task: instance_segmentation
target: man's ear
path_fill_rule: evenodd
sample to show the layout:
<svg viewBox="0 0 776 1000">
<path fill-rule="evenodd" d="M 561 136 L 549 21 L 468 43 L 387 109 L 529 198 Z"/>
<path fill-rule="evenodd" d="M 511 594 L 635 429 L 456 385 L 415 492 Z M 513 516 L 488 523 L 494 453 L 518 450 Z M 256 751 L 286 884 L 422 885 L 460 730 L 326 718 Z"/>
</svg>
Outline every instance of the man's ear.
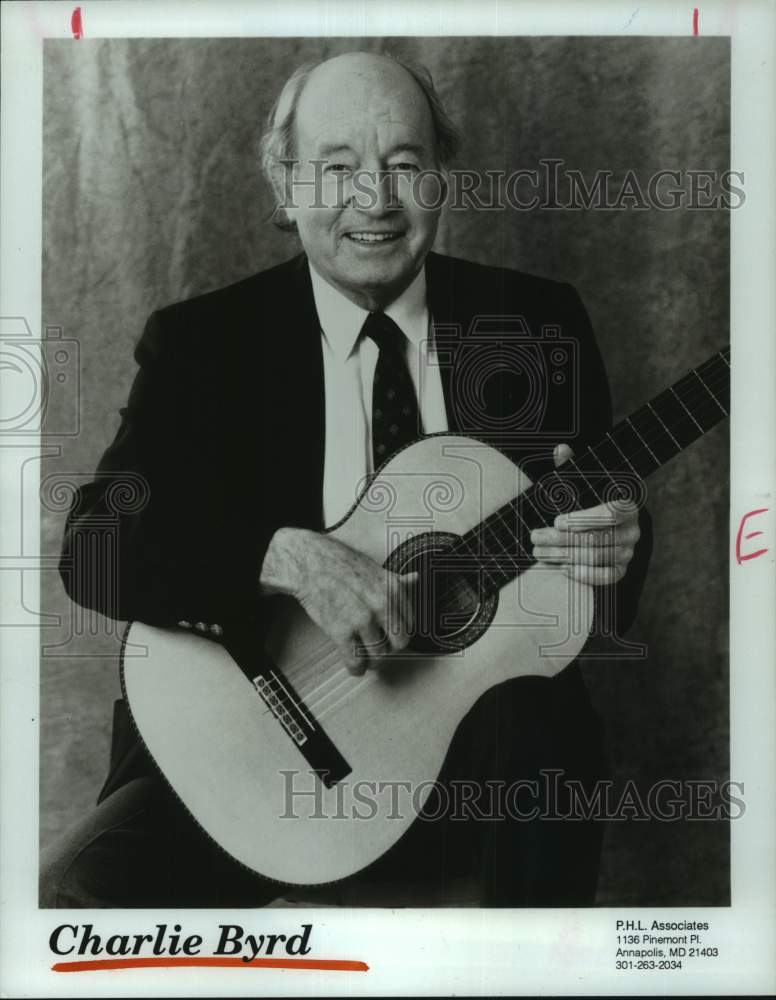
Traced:
<svg viewBox="0 0 776 1000">
<path fill-rule="evenodd" d="M 277 199 L 277 203 L 274 215 L 277 224 L 286 229 L 295 229 L 298 207 L 295 202 L 293 186 L 294 182 L 294 169 L 295 161 L 277 161 L 272 172 L 272 183 Z"/>
<path fill-rule="evenodd" d="M 289 218 L 287 209 L 278 203 L 274 209 L 270 218 L 270 222 L 277 228 L 285 232 L 295 232 L 297 228 L 296 222 Z"/>
<path fill-rule="evenodd" d="M 295 218 L 295 207 L 293 203 L 291 186 L 285 187 L 286 176 L 290 171 L 281 163 L 275 163 L 272 169 L 266 171 L 265 175 L 270 182 L 271 189 L 275 197 L 275 205 L 269 219 L 272 225 L 283 231 L 293 231 L 297 229 Z"/>
</svg>

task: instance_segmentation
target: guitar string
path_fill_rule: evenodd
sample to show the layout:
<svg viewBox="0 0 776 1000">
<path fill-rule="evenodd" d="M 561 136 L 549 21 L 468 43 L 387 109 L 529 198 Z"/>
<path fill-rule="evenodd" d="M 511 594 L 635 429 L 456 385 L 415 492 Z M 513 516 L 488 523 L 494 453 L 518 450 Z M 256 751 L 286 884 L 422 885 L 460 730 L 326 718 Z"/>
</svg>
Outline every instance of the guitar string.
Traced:
<svg viewBox="0 0 776 1000">
<path fill-rule="evenodd" d="M 335 666 L 336 659 L 334 655 L 336 648 L 332 645 L 331 648 L 328 640 L 316 645 L 314 649 L 308 650 L 304 660 L 299 663 L 295 662 L 282 671 L 304 700 L 306 696 L 305 686 L 310 679 L 320 677 L 322 671 L 325 676 L 330 676 L 328 672 L 331 667 Z"/>
<path fill-rule="evenodd" d="M 330 640 L 317 646 L 311 663 L 306 664 L 303 671 L 297 670 L 296 663 L 293 668 L 293 673 L 288 673 L 289 679 L 302 696 L 306 698 L 308 693 L 302 689 L 313 679 L 316 683 L 328 681 L 325 673 L 329 668 L 339 663 L 339 652 L 334 642 Z"/>
<path fill-rule="evenodd" d="M 659 427 L 658 429 L 658 434 L 656 435 L 648 434 L 650 435 L 646 436 L 644 431 L 639 431 L 634 429 L 634 434 L 635 432 L 638 439 L 639 437 L 641 441 L 645 441 L 647 446 L 650 444 L 655 444 L 659 442 L 663 441 L 663 432 Z M 694 393 L 692 394 L 701 397 L 705 399 L 708 394 L 709 393 L 705 393 L 703 389 L 699 392 L 696 386 Z M 554 475 L 557 473 L 559 479 L 561 477 L 562 473 L 562 466 L 561 469 L 555 470 L 554 470 L 552 474 Z M 713 398 L 715 402 L 723 412 L 726 412 L 719 402 L 716 398 L 716 396 L 713 397 Z M 572 461 L 572 462 L 577 463 L 583 458 L 585 453 L 583 452 L 582 454 Z M 519 496 L 524 497 L 528 500 L 527 493 L 530 491 L 532 491 L 532 487 L 529 487 L 529 489 Z M 655 468 L 665 463 L 654 461 L 653 459 L 653 463 L 655 467 Z M 644 450 L 640 447 L 634 452 L 630 452 L 635 456 L 638 451 L 642 451 Z M 595 491 L 591 489 L 591 494 L 595 496 Z M 543 480 L 538 484 L 534 484 L 534 486 L 539 485 L 543 482 Z M 617 447 L 616 443 L 612 440 L 612 443 L 614 443 L 616 448 Z M 674 427 L 678 430 L 675 423 L 674 422 Z M 534 508 L 535 512 L 540 513 L 535 509 L 537 508 Z M 607 436 L 611 439 L 611 434 Z M 571 462 L 567 464 L 571 467 Z M 647 449 L 650 451 L 650 456 L 651 454 L 651 449 Z M 593 454 L 595 457 L 595 453 L 593 449 Z M 692 436 L 697 437 L 697 434 Z M 654 471 L 654 469 L 650 470 L 648 471 Z M 634 413 L 634 419 L 636 415 Z M 581 472 L 581 469 L 577 470 Z M 689 443 L 687 444 L 691 443 L 693 442 L 687 442 Z M 714 422 L 716 423 L 716 419 Z M 594 450 L 595 446 L 593 446 Z M 620 450 L 618 447 L 618 451 Z M 682 450 L 684 449 L 680 449 L 678 450 Z M 670 456 L 668 457 L 672 457 L 674 456 Z M 545 478 L 547 477 L 543 477 L 543 479 Z M 713 387 L 716 388 L 716 386 Z M 614 429 L 617 430 L 617 428 Z M 689 397 L 688 400 L 689 402 Z M 638 410 L 637 413 L 639 412 Z M 510 505 L 505 505 L 508 506 Z M 486 527 L 487 529 L 487 524 Z"/>
<path fill-rule="evenodd" d="M 707 373 L 711 376 L 713 375 L 715 384 L 709 386 L 708 382 L 701 378 L 699 372 L 706 371 L 711 367 L 717 365 L 720 358 L 729 369 L 729 365 L 725 357 L 725 351 L 722 351 L 717 357 L 713 358 L 684 376 L 676 385 L 677 388 L 683 383 L 690 383 L 693 387 L 689 394 L 685 395 L 685 401 L 691 405 L 696 410 L 700 408 L 695 404 L 705 399 L 709 406 L 714 405 L 724 414 L 727 415 L 727 411 L 717 397 L 714 391 L 725 387 L 716 385 L 718 372 L 717 368 L 712 372 Z M 354 678 L 344 667 L 336 667 L 333 671 L 321 679 L 322 683 L 318 684 L 305 697 L 311 710 L 316 706 L 320 705 L 337 693 L 341 689 L 350 689 L 350 683 Z M 663 437 L 663 432 L 668 430 L 664 423 L 657 414 L 654 414 L 663 429 L 658 429 L 658 435 L 647 435 L 645 431 L 643 435 L 631 424 L 632 428 L 638 439 L 643 442 L 643 446 L 631 451 L 631 456 L 638 462 L 638 451 L 649 453 L 651 461 L 657 464 L 653 471 L 662 466 L 667 459 L 661 461 L 657 459 L 649 445 L 651 444 L 655 445 L 659 442 L 664 445 L 666 440 Z M 335 646 L 329 653 L 325 655 L 324 660 L 314 660 L 310 668 L 313 672 L 317 672 L 322 663 L 338 655 L 338 651 Z M 343 674 L 342 683 L 336 685 L 322 695 L 319 695 L 315 702 L 310 702 L 308 699 L 319 693 L 327 684 L 331 684 L 339 674 Z M 514 540 L 514 532 L 512 526 L 506 521 L 500 511 L 496 511 L 495 514 L 503 526 L 506 527 L 509 533 L 510 539 Z M 488 519 L 483 524 L 485 530 L 490 530 L 490 533 L 499 545 L 503 547 L 503 541 L 497 532 L 487 523 Z M 579 456 L 580 460 L 588 451 L 607 474 L 609 470 L 605 469 L 595 453 L 595 446 L 592 446 Z M 576 470 L 587 484 L 592 496 L 597 496 L 596 492 L 590 485 L 581 468 L 578 467 Z M 328 707 L 322 718 L 336 707 L 340 703 L 341 699 Z M 296 687 L 298 682 L 299 674 L 295 671 L 292 679 Z M 650 404 L 647 404 L 633 415 L 634 420 L 637 414 L 648 407 L 651 409 Z M 670 436 L 673 449 L 677 443 L 669 431 L 669 438 Z M 677 454 L 687 446 L 679 447 L 675 454 Z M 558 482 L 562 482 L 561 476 L 557 475 Z M 489 578 L 492 574 L 485 570 L 486 574 Z M 690 399 L 690 394 L 697 398 L 693 400 Z M 704 433 L 712 428 L 704 428 Z M 718 422 L 718 418 L 715 417 L 714 423 Z M 652 421 L 649 426 L 656 426 Z M 556 474 L 561 470 L 554 470 Z M 678 429 L 674 423 L 674 429 Z M 524 497 L 525 493 L 519 496 Z M 696 440 L 699 435 L 695 435 Z M 498 571 L 503 573 L 503 569 Z M 722 371 L 721 374 L 727 374 Z M 670 454 L 669 458 L 674 456 Z"/>
<path fill-rule="evenodd" d="M 520 521 L 519 513 L 515 508 L 515 503 L 520 499 L 520 506 L 524 506 L 527 502 L 531 506 L 541 523 L 547 523 L 547 519 L 544 515 L 544 513 L 539 511 L 533 501 L 537 491 L 534 487 L 530 487 L 523 493 L 518 498 L 495 512 L 479 526 L 473 530 L 472 535 L 487 535 L 488 533 L 495 538 L 497 543 L 502 550 L 505 548 L 503 539 L 494 526 L 500 523 L 506 527 L 510 542 L 514 544 L 516 533 L 511 523 L 506 522 L 504 512 L 509 508 L 508 513 L 511 515 L 516 515 Z M 631 454 L 635 461 L 638 461 L 638 452 L 643 454 L 645 450 L 649 453 L 651 463 L 653 467 L 642 474 L 640 478 L 642 478 L 651 471 L 656 471 L 656 469 L 666 462 L 654 459 L 654 454 L 649 445 L 665 444 L 665 440 L 663 436 L 664 432 L 660 427 L 656 428 L 658 433 L 655 435 L 642 430 L 637 430 L 634 426 L 633 431 L 638 439 L 644 443 L 645 447 L 640 445 L 638 449 L 631 450 Z M 589 482 L 584 475 L 583 468 L 579 463 L 586 457 L 587 452 L 584 452 L 565 465 L 570 469 L 586 481 L 589 489 L 591 497 L 598 498 L 595 490 L 591 487 Z M 710 395 L 713 400 L 715 405 L 724 413 L 726 413 L 725 409 L 715 395 L 711 394 L 707 386 L 699 390 L 696 385 L 692 395 L 702 397 L 711 407 L 712 403 L 708 400 Z M 563 475 L 564 469 L 562 467 L 550 473 L 563 485 Z M 593 446 L 587 450 L 593 457 L 599 465 L 602 465 L 596 454 L 595 448 L 601 444 Z M 604 470 L 611 480 L 611 472 L 623 471 L 621 467 L 619 470 L 610 466 Z M 607 436 L 609 440 L 622 455 L 622 453 L 611 434 Z M 706 429 L 710 429 L 717 421 L 718 414 L 715 414 L 713 424 Z M 547 477 L 543 477 L 536 486 L 543 484 Z M 685 449 L 681 448 L 674 451 L 674 455 Z M 679 432 L 677 425 L 673 422 L 674 428 Z M 499 572 L 503 574 L 503 570 L 496 569 L 495 572 Z M 629 467 L 634 471 L 632 464 L 628 462 Z M 716 390 L 718 387 L 715 383 L 712 387 Z M 693 437 L 697 439 L 698 435 L 694 433 Z M 685 378 L 692 378 L 692 373 Z M 670 455 L 665 461 L 674 456 Z M 687 442 L 688 446 L 692 441 Z M 465 550 L 465 545 L 461 547 Z M 470 554 L 475 555 L 470 550 Z M 634 414 L 634 420 L 637 414 Z M 674 446 L 672 441 L 672 450 Z M 688 395 L 687 400 L 690 402 Z M 557 509 L 554 513 L 558 513 Z"/>
<path fill-rule="evenodd" d="M 321 696 L 317 697 L 315 703 L 316 714 L 322 720 L 328 717 L 352 696 L 360 688 L 352 687 L 353 678 L 346 669 L 341 667 L 334 672 L 340 676 L 340 682 L 331 687 Z M 498 583 L 498 581 L 494 581 L 494 574 L 488 571 L 487 576 L 490 581 Z M 508 572 L 504 575 L 508 579 L 514 575 Z M 315 688 L 315 694 L 319 690 Z"/>
<path fill-rule="evenodd" d="M 642 473 L 641 478 L 646 474 L 657 469 L 672 457 L 680 452 L 684 448 L 675 448 L 673 439 L 671 445 L 674 454 L 662 461 L 655 460 L 653 449 L 649 448 L 649 445 L 665 444 L 665 440 L 663 436 L 664 431 L 653 422 L 649 425 L 656 428 L 658 434 L 653 434 L 650 429 L 640 429 L 634 426 L 632 421 L 636 419 L 636 413 L 631 420 L 631 426 L 639 441 L 644 443 L 652 461 L 654 468 L 648 470 L 644 473 Z M 593 445 L 567 464 L 572 468 L 576 467 L 575 471 L 581 473 L 582 469 L 579 464 L 585 457 L 588 451 L 594 457 L 597 463 L 603 467 L 605 472 L 609 472 L 611 468 L 611 464 L 607 469 L 599 460 L 595 451 L 595 447 L 600 447 L 600 442 L 599 445 Z M 607 437 L 622 456 L 634 472 L 633 466 L 629 463 L 614 439 L 610 433 Z M 639 448 L 630 451 L 635 460 L 638 461 L 638 456 L 639 452 L 643 453 L 644 449 L 640 445 Z M 562 479 L 563 467 L 552 471 L 551 475 L 556 476 L 559 480 Z M 719 401 L 714 396 L 715 404 L 719 407 L 722 412 L 726 412 Z M 531 486 L 529 489 L 519 496 L 523 497 L 533 490 Z M 673 422 L 674 429 L 681 433 L 676 423 Z M 692 440 L 696 439 L 699 435 L 692 433 Z M 590 487 L 591 495 L 595 495 L 595 491 Z M 688 446 L 693 441 L 691 440 L 687 442 Z M 540 485 L 544 480 L 540 480 L 539 484 L 535 484 Z M 617 470 L 615 465 L 614 471 L 623 471 Z M 718 422 L 715 417 L 714 423 Z M 588 481 L 587 486 L 591 487 Z M 712 424 L 708 429 L 711 429 Z"/>
<path fill-rule="evenodd" d="M 515 519 L 521 523 L 520 512 L 513 502 L 497 510 L 472 531 L 471 538 L 486 543 L 489 538 L 497 543 L 500 558 L 495 559 L 487 544 L 480 544 L 478 553 L 473 553 L 470 546 L 461 546 L 472 555 L 481 557 L 483 548 L 491 566 L 496 562 L 496 566 L 490 569 L 485 568 L 486 580 L 490 586 L 503 584 L 518 566 L 526 562 L 528 554 L 521 540 L 521 531 L 511 522 Z M 665 463 L 656 458 L 650 445 L 665 444 L 663 434 L 668 434 L 674 455 L 684 449 L 679 447 L 671 431 L 652 405 L 647 404 L 658 425 L 651 425 L 649 431 L 635 425 L 636 416 L 630 420 L 630 426 L 638 441 L 641 452 L 645 447 L 656 469 Z M 590 455 L 610 481 L 614 482 L 612 475 L 621 463 L 604 465 L 598 457 L 594 445 L 575 459 L 569 462 L 566 470 L 554 470 L 550 475 L 563 486 L 563 473 L 570 470 L 583 481 L 588 489 L 590 497 L 600 503 L 602 499 L 585 474 L 584 459 Z M 537 516 L 536 521 L 547 524 L 548 518 L 537 508 L 534 498 L 539 491 L 529 489 L 520 495 L 521 506 L 529 505 Z M 635 473 L 635 470 L 610 435 L 611 444 Z M 438 597 L 445 599 L 451 592 L 443 587 Z M 506 528 L 509 545 L 506 544 L 499 526 Z M 518 553 L 510 554 L 515 546 L 520 549 Z M 555 509 L 547 512 L 553 516 L 559 512 Z M 715 403 L 724 409 L 712 393 Z M 656 436 L 651 431 L 652 426 L 658 431 Z M 506 570 L 499 564 L 506 560 Z M 539 486 L 545 485 L 545 476 Z M 679 432 L 674 422 L 674 428 Z"/>
<path fill-rule="evenodd" d="M 339 667 L 325 679 L 324 684 L 318 685 L 311 693 L 313 695 L 320 690 L 326 683 L 330 683 L 336 675 L 340 674 L 344 675 L 342 679 L 342 683 L 335 686 L 325 693 L 315 704 L 319 705 L 336 694 L 338 690 L 345 689 L 350 689 L 350 684 L 349 682 L 353 680 L 353 676 L 345 668 Z M 664 462 L 659 460 L 654 456 L 654 452 L 649 447 L 649 443 L 656 444 L 662 437 L 662 431 L 656 436 L 646 438 L 634 428 L 633 429 L 639 439 L 644 441 L 644 446 L 631 452 L 632 456 L 637 460 L 637 453 L 639 450 L 643 452 L 646 451 L 650 456 L 653 462 L 657 463 L 655 468 L 659 468 Z M 717 397 L 708 384 L 700 379 L 697 379 L 697 384 L 701 385 L 699 390 L 697 387 L 693 390 L 693 395 L 712 401 L 723 413 L 727 414 L 727 412 Z M 341 699 L 328 707 L 325 714 L 327 714 L 339 705 L 341 701 Z M 499 516 L 501 521 L 507 528 L 511 537 L 513 533 L 511 526 L 506 523 L 500 515 Z M 698 375 L 697 371 L 693 371 L 686 376 L 683 381 L 691 379 L 693 375 Z M 601 464 L 594 452 L 594 445 L 593 448 L 588 449 L 599 464 Z M 493 531 L 490 532 L 495 537 L 497 542 L 501 543 L 500 537 Z M 597 495 L 588 482 L 588 487 L 589 487 L 593 496 Z M 705 366 L 701 366 L 702 368 L 710 366 L 713 362 L 707 362 Z M 582 474 L 582 478 L 587 482 L 586 477 Z M 716 383 L 712 388 L 718 389 Z M 680 448 L 679 451 L 684 450 L 684 448 Z M 578 470 L 581 475 L 581 468 Z M 336 648 L 333 653 L 336 655 Z M 675 441 L 672 441 L 672 445 L 674 445 Z M 687 402 L 690 401 L 688 396 Z M 664 440 L 661 441 L 664 445 Z M 725 360 L 723 356 L 722 360 Z"/>
<path fill-rule="evenodd" d="M 654 445 L 659 441 L 665 445 L 665 441 L 662 437 L 662 431 L 659 431 L 658 435 L 648 437 L 644 436 L 634 426 L 633 429 L 639 440 L 644 442 L 643 446 L 631 452 L 632 456 L 637 460 L 637 451 L 647 452 L 652 460 L 656 465 L 656 469 L 664 465 L 664 461 L 658 460 L 653 451 L 649 446 L 650 443 Z M 329 675 L 326 682 L 329 682 L 333 676 L 340 673 L 344 674 L 343 680 L 342 684 L 338 685 L 331 689 L 320 699 L 315 703 L 319 705 L 336 693 L 339 689 L 349 688 L 349 682 L 353 678 L 345 668 L 341 668 L 334 670 L 334 675 Z M 693 393 L 696 396 L 710 399 L 723 413 L 728 414 L 715 394 L 711 391 L 711 387 L 707 383 L 700 379 L 697 380 L 701 387 L 700 391 L 696 388 Z M 587 484 L 593 496 L 596 496 L 596 491 L 590 485 L 580 467 L 577 471 L 581 474 L 583 479 Z M 511 526 L 505 521 L 498 511 L 496 513 L 499 517 L 502 523 L 508 529 L 511 538 L 513 532 Z M 594 451 L 595 445 L 588 449 L 600 466 L 604 468 Z M 326 714 L 335 709 L 342 699 L 327 708 Z M 501 543 L 501 540 L 495 531 L 491 531 L 497 542 Z M 691 379 L 693 374 L 697 375 L 697 371 L 693 371 L 684 379 Z M 312 695 L 320 690 L 323 685 L 320 685 L 313 690 Z M 676 444 L 675 439 L 670 434 L 673 448 Z M 685 448 L 681 447 L 674 453 L 677 454 Z M 712 388 L 718 389 L 716 383 Z M 711 426 L 703 431 L 710 430 Z M 706 366 L 708 367 L 711 363 L 710 361 Z M 659 423 L 663 424 L 662 419 Z M 604 469 L 605 474 L 608 471 Z M 561 481 L 560 477 L 557 478 Z"/>
<path fill-rule="evenodd" d="M 341 696 L 336 701 L 329 705 L 321 711 L 316 712 L 316 716 L 321 723 L 328 718 L 343 705 L 348 702 L 358 693 L 362 690 L 365 682 L 372 683 L 375 675 L 373 671 L 367 670 L 364 674 L 358 677 L 349 676 L 348 681 L 350 682 L 357 681 L 362 682 L 354 684 L 346 682 L 340 685 Z"/>
</svg>

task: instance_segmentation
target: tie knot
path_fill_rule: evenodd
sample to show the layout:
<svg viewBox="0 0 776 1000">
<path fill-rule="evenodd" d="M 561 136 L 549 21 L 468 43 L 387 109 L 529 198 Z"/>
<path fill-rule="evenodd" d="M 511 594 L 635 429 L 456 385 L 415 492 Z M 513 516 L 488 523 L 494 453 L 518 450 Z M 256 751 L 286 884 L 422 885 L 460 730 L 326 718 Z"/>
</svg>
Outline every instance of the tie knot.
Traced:
<svg viewBox="0 0 776 1000">
<path fill-rule="evenodd" d="M 388 316 L 382 312 L 370 312 L 362 325 L 361 335 L 370 338 L 378 347 L 380 351 L 386 350 L 395 352 L 403 348 L 404 334 L 400 327 Z"/>
</svg>

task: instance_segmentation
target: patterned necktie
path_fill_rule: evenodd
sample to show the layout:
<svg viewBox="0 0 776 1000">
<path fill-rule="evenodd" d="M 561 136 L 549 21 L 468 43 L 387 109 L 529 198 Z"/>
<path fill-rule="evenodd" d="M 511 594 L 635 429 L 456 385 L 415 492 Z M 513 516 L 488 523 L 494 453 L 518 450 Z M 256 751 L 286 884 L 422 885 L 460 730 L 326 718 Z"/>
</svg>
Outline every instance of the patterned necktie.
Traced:
<svg viewBox="0 0 776 1000">
<path fill-rule="evenodd" d="M 372 438 L 373 468 L 377 469 L 389 459 L 397 450 L 417 440 L 423 433 L 417 398 L 405 357 L 406 339 L 400 327 L 384 313 L 371 312 L 365 321 L 360 335 L 368 337 L 378 346 L 379 354 L 374 376 L 372 411 Z"/>
</svg>

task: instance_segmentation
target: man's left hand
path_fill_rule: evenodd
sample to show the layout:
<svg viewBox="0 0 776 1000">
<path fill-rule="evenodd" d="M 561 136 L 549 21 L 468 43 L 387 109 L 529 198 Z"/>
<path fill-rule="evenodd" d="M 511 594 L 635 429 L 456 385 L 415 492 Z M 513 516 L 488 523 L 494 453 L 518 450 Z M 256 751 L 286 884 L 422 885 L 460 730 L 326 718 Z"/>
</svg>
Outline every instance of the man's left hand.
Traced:
<svg viewBox="0 0 776 1000">
<path fill-rule="evenodd" d="M 555 519 L 553 527 L 535 529 L 531 534 L 534 558 L 540 563 L 557 567 L 569 578 L 581 583 L 599 586 L 614 584 L 624 577 L 640 535 L 637 506 L 631 503 L 619 502 L 615 504 L 608 503 L 571 514 L 560 514 Z M 574 456 L 570 446 L 560 444 L 553 450 L 556 468 Z"/>
</svg>

